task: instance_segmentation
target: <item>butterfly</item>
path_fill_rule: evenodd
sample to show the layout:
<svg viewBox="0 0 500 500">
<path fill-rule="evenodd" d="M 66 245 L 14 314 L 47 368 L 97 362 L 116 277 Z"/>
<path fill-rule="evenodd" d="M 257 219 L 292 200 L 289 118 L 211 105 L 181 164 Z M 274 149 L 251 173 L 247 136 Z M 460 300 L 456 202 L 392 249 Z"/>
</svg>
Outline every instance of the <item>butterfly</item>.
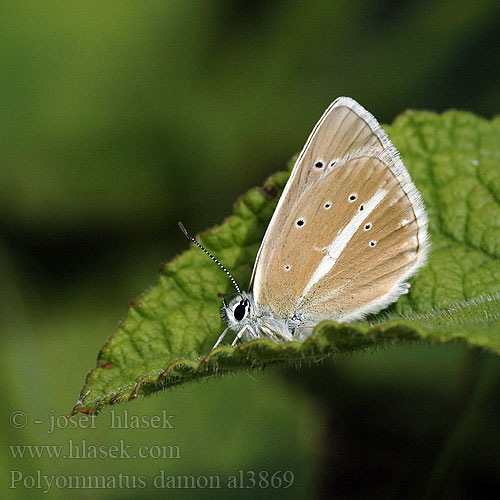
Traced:
<svg viewBox="0 0 500 500">
<path fill-rule="evenodd" d="M 228 305 L 224 299 L 221 314 L 227 325 L 214 346 L 218 346 L 229 330 L 236 332 L 233 347 L 240 338 L 247 341 L 264 336 L 277 342 L 305 339 L 319 322 L 328 319 L 340 322 L 350 322 L 378 312 L 409 291 L 410 285 L 407 281 L 426 261 L 430 245 L 427 229 L 428 220 L 423 201 L 397 151 L 375 118 L 352 98 L 338 97 L 327 109 L 314 128 L 296 161 L 265 234 L 256 258 L 248 292 L 242 291 L 227 269 L 178 223 L 185 235 L 208 254 L 228 275 L 238 294 Z"/>
</svg>

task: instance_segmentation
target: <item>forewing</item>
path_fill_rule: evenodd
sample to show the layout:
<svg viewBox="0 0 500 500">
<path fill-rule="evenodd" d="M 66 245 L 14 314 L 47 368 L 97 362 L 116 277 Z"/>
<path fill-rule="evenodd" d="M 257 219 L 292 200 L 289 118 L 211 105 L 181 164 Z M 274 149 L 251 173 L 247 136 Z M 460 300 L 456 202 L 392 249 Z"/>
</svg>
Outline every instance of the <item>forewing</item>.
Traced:
<svg viewBox="0 0 500 500">
<path fill-rule="evenodd" d="M 254 269 L 253 293 L 257 304 L 266 307 L 279 317 L 287 317 L 299 312 L 312 321 L 329 318 L 343 320 L 355 319 L 369 312 L 376 312 L 406 291 L 405 281 L 424 261 L 427 248 L 427 220 L 421 199 L 395 149 L 372 115 L 350 99 L 340 98 L 334 102 L 319 121 L 297 161 L 262 243 Z"/>
</svg>

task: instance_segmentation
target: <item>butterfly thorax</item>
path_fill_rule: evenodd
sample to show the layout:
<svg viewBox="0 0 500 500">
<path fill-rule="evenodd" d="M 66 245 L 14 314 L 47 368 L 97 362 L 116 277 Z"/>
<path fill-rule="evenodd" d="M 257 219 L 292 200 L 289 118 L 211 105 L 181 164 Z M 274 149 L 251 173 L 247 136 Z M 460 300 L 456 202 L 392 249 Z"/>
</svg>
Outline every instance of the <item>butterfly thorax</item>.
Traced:
<svg viewBox="0 0 500 500">
<path fill-rule="evenodd" d="M 287 341 L 297 339 L 298 327 L 301 322 L 300 318 L 294 317 L 279 318 L 272 311 L 257 305 L 251 293 L 243 292 L 238 295 L 227 305 L 221 306 L 221 316 L 227 324 L 230 329 L 234 331 L 247 341 L 263 337 L 271 338 L 278 342 Z"/>
</svg>

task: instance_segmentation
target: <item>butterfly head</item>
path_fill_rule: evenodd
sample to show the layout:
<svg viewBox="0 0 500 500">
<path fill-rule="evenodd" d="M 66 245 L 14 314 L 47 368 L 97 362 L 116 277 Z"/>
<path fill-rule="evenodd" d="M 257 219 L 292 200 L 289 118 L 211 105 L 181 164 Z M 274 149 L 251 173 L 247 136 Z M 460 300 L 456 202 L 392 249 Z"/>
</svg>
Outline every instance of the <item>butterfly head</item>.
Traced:
<svg viewBox="0 0 500 500">
<path fill-rule="evenodd" d="M 244 292 L 238 294 L 228 305 L 224 300 L 221 309 L 221 317 L 232 330 L 234 328 L 238 329 L 246 324 L 250 322 L 253 301 L 250 295 Z"/>
</svg>

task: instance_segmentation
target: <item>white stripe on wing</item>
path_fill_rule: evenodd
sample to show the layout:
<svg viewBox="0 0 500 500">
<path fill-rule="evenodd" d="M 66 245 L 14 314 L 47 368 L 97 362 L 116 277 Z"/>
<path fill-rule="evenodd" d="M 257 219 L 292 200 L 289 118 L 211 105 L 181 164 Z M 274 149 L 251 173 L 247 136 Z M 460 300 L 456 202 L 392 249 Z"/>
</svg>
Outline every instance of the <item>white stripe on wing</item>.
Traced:
<svg viewBox="0 0 500 500">
<path fill-rule="evenodd" d="M 303 291 L 300 300 L 304 299 L 313 286 L 331 270 L 337 261 L 339 257 L 360 226 L 382 200 L 386 195 L 388 191 L 380 188 L 368 202 L 364 203 L 364 211 L 358 211 L 350 221 L 336 236 L 330 245 L 326 249 L 326 254 L 321 261 Z"/>
</svg>

